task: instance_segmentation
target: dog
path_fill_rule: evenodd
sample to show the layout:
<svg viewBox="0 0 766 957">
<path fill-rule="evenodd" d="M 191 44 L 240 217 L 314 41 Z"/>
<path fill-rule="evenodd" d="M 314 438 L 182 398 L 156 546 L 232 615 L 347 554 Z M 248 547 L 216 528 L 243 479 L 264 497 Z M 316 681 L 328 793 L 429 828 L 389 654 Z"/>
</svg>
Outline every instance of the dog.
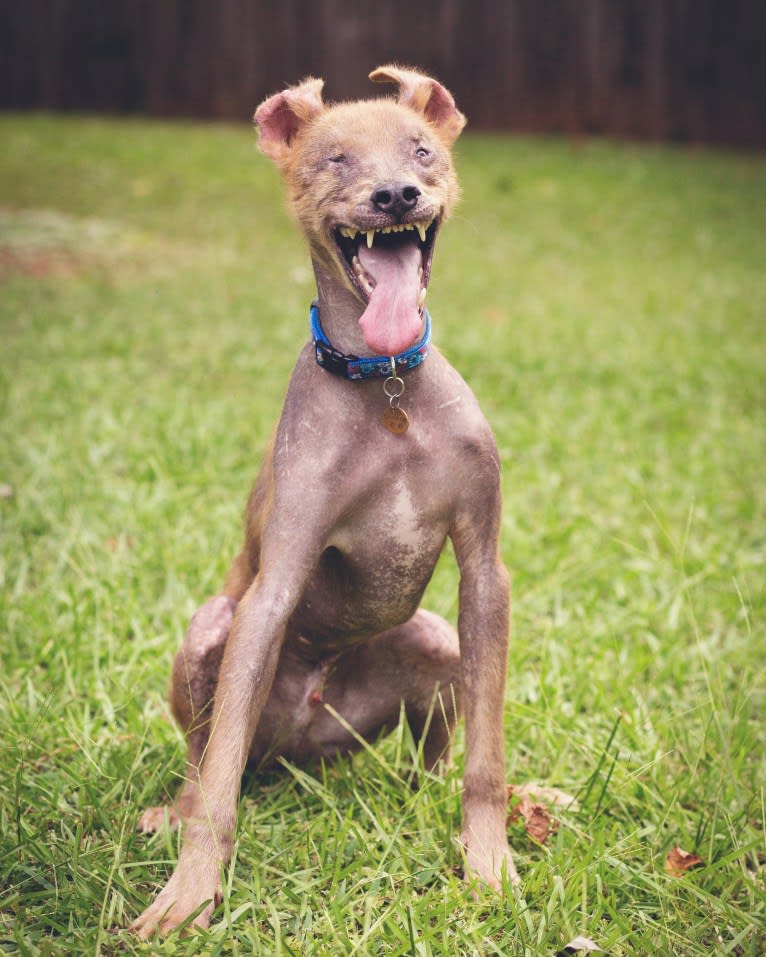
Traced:
<svg viewBox="0 0 766 957">
<path fill-rule="evenodd" d="M 297 359 L 278 426 L 248 501 L 244 547 L 231 568 L 221 593 L 197 610 L 174 662 L 170 698 L 173 712 L 188 739 L 186 780 L 173 806 L 146 810 L 138 829 L 154 832 L 165 819 L 185 825 L 178 863 L 166 886 L 132 926 L 141 937 L 171 931 L 194 915 L 192 923 L 206 928 L 221 893 L 220 874 L 231 854 L 241 776 L 248 760 L 260 763 L 281 755 L 301 763 L 352 751 L 396 725 L 403 710 L 428 770 L 448 761 L 452 730 L 463 711 L 466 743 L 462 832 L 467 877 L 497 888 L 518 880 L 507 840 L 503 740 L 503 707 L 509 624 L 509 580 L 497 546 L 501 519 L 500 468 L 494 437 L 470 389 L 431 343 L 431 321 L 425 306 L 435 240 L 459 196 L 450 150 L 466 123 L 447 88 L 416 70 L 388 64 L 371 72 L 371 80 L 395 85 L 396 96 L 325 105 L 321 79 L 310 78 L 265 100 L 255 113 L 260 149 L 282 173 L 291 209 L 309 244 L 318 293 L 311 310 L 312 339 Z M 447 538 L 451 538 L 460 573 L 458 629 L 418 606 Z"/>
</svg>

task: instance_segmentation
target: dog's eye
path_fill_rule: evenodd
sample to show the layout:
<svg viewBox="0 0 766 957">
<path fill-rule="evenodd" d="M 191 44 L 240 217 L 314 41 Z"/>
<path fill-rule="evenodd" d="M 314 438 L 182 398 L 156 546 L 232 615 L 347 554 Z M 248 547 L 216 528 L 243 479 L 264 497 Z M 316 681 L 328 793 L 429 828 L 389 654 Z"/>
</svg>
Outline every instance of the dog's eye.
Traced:
<svg viewBox="0 0 766 957">
<path fill-rule="evenodd" d="M 329 157 L 329 162 L 336 164 L 343 164 L 346 160 L 346 155 L 342 153 L 337 154 Z"/>
<path fill-rule="evenodd" d="M 415 153 L 417 157 L 425 159 L 431 155 L 430 151 L 425 147 L 421 146 L 416 149 Z"/>
</svg>

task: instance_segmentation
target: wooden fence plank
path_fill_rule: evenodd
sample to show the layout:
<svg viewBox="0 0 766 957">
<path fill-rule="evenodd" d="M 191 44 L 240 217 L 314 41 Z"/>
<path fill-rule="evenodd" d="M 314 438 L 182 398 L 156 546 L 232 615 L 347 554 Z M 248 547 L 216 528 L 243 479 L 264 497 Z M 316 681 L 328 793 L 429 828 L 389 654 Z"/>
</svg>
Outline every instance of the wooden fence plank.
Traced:
<svg viewBox="0 0 766 957">
<path fill-rule="evenodd" d="M 582 135 L 596 134 L 766 147 L 766 4 L 761 0 L 469 0 L 357 0 L 352 6 L 341 0 L 121 0 L 27 0 L 0 6 L 0 108 L 133 112 L 247 120 L 262 97 L 309 74 L 324 76 L 327 96 L 336 99 L 370 94 L 367 73 L 376 65 L 393 60 L 415 64 L 439 76 L 453 91 L 474 128 Z"/>
</svg>

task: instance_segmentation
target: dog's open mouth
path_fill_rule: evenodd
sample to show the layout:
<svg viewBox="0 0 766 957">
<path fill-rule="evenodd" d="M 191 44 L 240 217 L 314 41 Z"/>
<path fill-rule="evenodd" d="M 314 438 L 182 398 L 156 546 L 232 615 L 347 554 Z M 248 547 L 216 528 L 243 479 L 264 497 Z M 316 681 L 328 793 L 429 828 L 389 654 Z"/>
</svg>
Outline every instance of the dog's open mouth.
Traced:
<svg viewBox="0 0 766 957">
<path fill-rule="evenodd" d="M 367 344 L 375 354 L 391 356 L 404 351 L 416 342 L 422 333 L 422 313 L 429 281 L 434 244 L 439 221 L 435 218 L 365 229 L 340 224 L 333 229 L 333 237 L 349 278 L 368 304 L 359 321 Z"/>
</svg>

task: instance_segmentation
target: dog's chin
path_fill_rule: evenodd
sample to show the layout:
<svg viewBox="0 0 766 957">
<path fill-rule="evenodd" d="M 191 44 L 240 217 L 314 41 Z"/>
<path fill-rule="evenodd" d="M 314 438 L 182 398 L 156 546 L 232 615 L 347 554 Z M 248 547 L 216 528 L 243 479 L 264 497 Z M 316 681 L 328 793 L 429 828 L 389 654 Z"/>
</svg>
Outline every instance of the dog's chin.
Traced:
<svg viewBox="0 0 766 957">
<path fill-rule="evenodd" d="M 429 282 L 436 236 L 440 223 L 439 216 L 407 223 L 365 228 L 339 223 L 330 228 L 332 244 L 347 283 L 362 303 L 368 304 L 378 282 L 377 278 L 364 265 L 365 249 L 380 252 L 389 251 L 393 257 L 409 252 L 409 247 L 417 247 L 419 254 L 418 278 L 419 288 L 417 307 L 422 310 Z"/>
</svg>

